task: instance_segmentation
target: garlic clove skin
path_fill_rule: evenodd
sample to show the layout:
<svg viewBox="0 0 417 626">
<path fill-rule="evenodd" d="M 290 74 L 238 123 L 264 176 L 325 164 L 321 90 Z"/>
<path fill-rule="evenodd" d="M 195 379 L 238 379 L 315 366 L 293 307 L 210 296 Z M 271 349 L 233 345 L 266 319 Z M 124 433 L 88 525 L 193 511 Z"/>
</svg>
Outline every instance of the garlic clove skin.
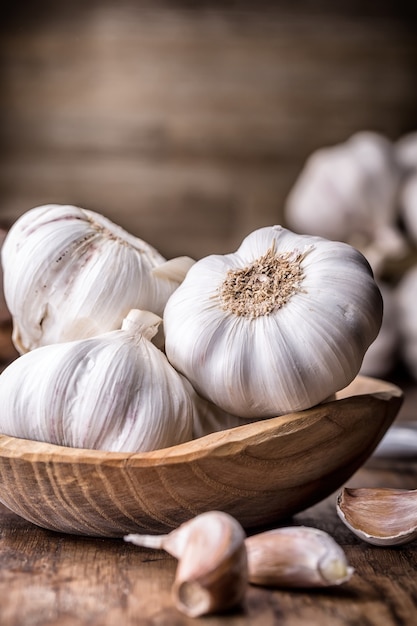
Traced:
<svg viewBox="0 0 417 626">
<path fill-rule="evenodd" d="M 175 445 L 191 439 L 194 417 L 194 407 L 189 384 L 171 367 L 164 354 L 150 342 L 161 321 L 161 317 L 146 311 L 131 310 L 120 329 L 87 339 L 44 346 L 18 357 L 0 374 L 0 432 L 7 435 L 72 447 L 122 452 L 145 452 Z"/>
<path fill-rule="evenodd" d="M 247 560 L 245 542 L 245 534 L 240 524 L 228 514 L 218 511 L 210 511 L 195 517 L 167 535 L 156 536 L 132 534 L 125 536 L 125 540 L 136 545 L 165 550 L 179 560 L 172 592 L 176 607 L 184 614 L 194 617 L 227 610 L 239 604 L 243 599 L 247 586 Z"/>
<path fill-rule="evenodd" d="M 368 263 L 362 254 L 347 244 L 294 233 L 279 226 L 262 228 L 250 234 L 235 253 L 224 255 L 212 255 L 196 262 L 191 268 L 183 282 L 168 300 L 164 313 L 165 347 L 167 357 L 176 369 L 186 376 L 200 395 L 229 413 L 250 419 L 274 416 L 308 408 L 321 402 L 350 383 L 359 371 L 366 351 L 379 332 L 382 318 L 382 299 Z M 243 286 L 235 287 L 234 279 L 244 281 L 248 278 L 254 281 L 251 292 Z"/>
<path fill-rule="evenodd" d="M 161 316 L 168 297 L 181 281 L 189 266 L 177 264 L 172 259 L 170 268 L 161 269 L 167 262 L 152 246 L 132 235 L 100 214 L 79 207 L 59 205 L 46 205 L 26 211 L 13 225 L 7 235 L 2 250 L 5 298 L 13 319 L 13 341 L 19 352 L 23 353 L 44 345 L 89 337 L 120 328 L 122 320 L 132 308 L 150 310 Z M 159 267 L 160 274 L 153 273 Z"/>
<path fill-rule="evenodd" d="M 353 568 L 349 566 L 344 552 L 331 536 L 325 532 L 314 528 L 302 526 L 294 526 L 275 529 L 251 536 L 245 540 L 248 558 L 249 582 L 256 585 L 286 588 L 307 588 L 336 586 L 348 581 L 353 573 Z"/>
<path fill-rule="evenodd" d="M 341 520 L 356 536 L 368 543 L 378 546 L 392 546 L 405 544 L 417 540 L 417 490 L 403 490 L 384 488 L 345 488 L 338 494 L 336 509 Z"/>
</svg>

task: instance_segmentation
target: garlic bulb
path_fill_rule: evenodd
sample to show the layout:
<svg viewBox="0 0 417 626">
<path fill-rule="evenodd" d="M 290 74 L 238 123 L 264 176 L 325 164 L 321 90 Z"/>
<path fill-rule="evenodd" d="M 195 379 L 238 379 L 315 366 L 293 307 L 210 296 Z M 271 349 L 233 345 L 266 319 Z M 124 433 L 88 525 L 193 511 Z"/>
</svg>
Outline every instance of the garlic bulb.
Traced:
<svg viewBox="0 0 417 626">
<path fill-rule="evenodd" d="M 121 328 L 92 338 L 44 346 L 20 356 L 5 369 L 0 376 L 0 432 L 8 435 L 73 447 L 129 452 L 142 452 L 175 445 L 192 438 L 193 416 L 194 409 L 187 382 L 171 367 L 163 353 L 150 342 L 162 319 L 152 313 L 134 310 L 126 317 Z"/>
<path fill-rule="evenodd" d="M 180 282 L 190 265 L 191 259 L 183 258 L 167 262 L 153 247 L 128 233 L 100 214 L 73 206 L 47 205 L 29 210 L 18 219 L 9 231 L 2 249 L 5 299 L 13 318 L 13 341 L 19 352 L 23 353 L 43 345 L 88 337 L 119 328 L 123 319 L 132 308 L 146 309 L 161 315 L 167 299 Z"/>
<path fill-rule="evenodd" d="M 397 225 L 397 196 L 401 179 L 392 144 L 383 136 L 370 132 L 359 132 L 343 143 L 317 150 L 310 156 L 287 198 L 285 212 L 287 225 L 294 230 L 347 242 L 359 249 L 366 257 L 377 274 L 387 258 L 401 258 L 408 250 L 407 244 Z"/>
<path fill-rule="evenodd" d="M 164 312 L 165 347 L 169 361 L 191 381 L 198 393 L 226 411 L 247 418 L 273 416 L 310 407 L 322 401 L 351 382 L 360 369 L 365 352 L 378 333 L 382 316 L 382 299 L 368 263 L 362 254 L 347 244 L 294 233 L 279 226 L 257 229 L 245 239 L 235 254 L 209 256 L 200 260 L 190 269 L 184 281 L 169 299 Z"/>
</svg>

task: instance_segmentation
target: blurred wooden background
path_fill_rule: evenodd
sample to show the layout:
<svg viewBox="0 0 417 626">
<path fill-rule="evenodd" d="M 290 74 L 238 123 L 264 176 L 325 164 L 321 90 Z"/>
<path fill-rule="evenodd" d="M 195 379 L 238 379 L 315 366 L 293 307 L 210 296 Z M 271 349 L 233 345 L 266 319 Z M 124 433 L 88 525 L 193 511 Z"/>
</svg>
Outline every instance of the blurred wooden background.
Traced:
<svg viewBox="0 0 417 626">
<path fill-rule="evenodd" d="M 211 252 L 230 252 L 247 233 L 261 225 L 283 222 L 282 205 L 307 156 L 318 147 L 342 141 L 357 130 L 372 129 L 394 139 L 417 128 L 417 22 L 413 2 L 319 1 L 246 2 L 110 1 L 74 0 L 67 3 L 36 1 L 5 4 L 0 30 L 1 103 L 0 108 L 0 224 L 6 227 L 28 208 L 45 203 L 69 203 L 99 211 L 157 247 L 167 257 L 185 253 L 198 258 Z"/>
</svg>

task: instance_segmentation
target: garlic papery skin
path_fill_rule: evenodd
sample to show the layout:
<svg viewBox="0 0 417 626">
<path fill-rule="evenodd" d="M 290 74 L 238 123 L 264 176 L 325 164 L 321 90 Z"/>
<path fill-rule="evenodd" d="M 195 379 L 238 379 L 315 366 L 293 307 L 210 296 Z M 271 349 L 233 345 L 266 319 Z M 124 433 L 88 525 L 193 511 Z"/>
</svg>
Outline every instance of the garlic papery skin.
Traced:
<svg viewBox="0 0 417 626">
<path fill-rule="evenodd" d="M 239 604 L 243 599 L 247 587 L 248 571 L 245 543 L 245 533 L 237 520 L 226 513 L 219 511 L 208 511 L 189 520 L 167 535 L 144 535 L 132 534 L 125 536 L 125 540 L 139 546 L 163 549 L 179 560 L 172 591 L 176 607 L 183 613 L 191 617 L 225 611 Z"/>
<path fill-rule="evenodd" d="M 188 389 L 189 384 L 171 367 L 164 354 L 150 342 L 162 319 L 152 313 L 134 310 L 128 314 L 121 329 L 87 339 L 44 346 L 18 357 L 0 374 L 0 432 L 7 435 L 72 447 L 122 452 L 144 452 L 176 445 L 192 438 L 193 416 L 194 406 Z"/>
<path fill-rule="evenodd" d="M 337 586 L 349 580 L 354 570 L 349 565 L 344 551 L 329 534 L 318 529 L 302 526 L 279 528 L 248 537 L 245 541 L 247 551 L 249 575 L 249 582 L 256 585 L 286 588 L 307 588 Z"/>
<path fill-rule="evenodd" d="M 132 308 L 149 310 L 161 316 L 167 299 L 177 286 L 191 263 L 183 259 L 166 261 L 152 246 L 130 234 L 100 214 L 74 206 L 46 205 L 26 211 L 12 226 L 2 248 L 5 299 L 13 318 L 13 340 L 18 352 L 23 353 L 44 345 L 89 337 L 120 328 L 122 320 Z M 173 268 L 176 261 L 181 269 Z"/>
<path fill-rule="evenodd" d="M 345 487 L 338 496 L 336 507 L 338 515 L 345 525 L 358 537 L 368 543 L 378 546 L 391 546 L 409 543 L 417 539 L 417 490 L 402 490 L 386 488 L 349 488 Z"/>
<path fill-rule="evenodd" d="M 382 270 L 387 259 L 401 259 L 408 251 L 408 245 L 397 224 L 397 200 L 401 179 L 401 169 L 396 160 L 393 146 L 387 138 L 376 133 L 363 131 L 353 135 L 345 142 L 317 150 L 310 156 L 287 197 L 285 208 L 286 225 L 296 231 L 347 242 L 359 249 L 366 257 L 377 275 Z"/>
<path fill-rule="evenodd" d="M 362 254 L 347 244 L 305 235 L 298 235 L 280 226 L 260 228 L 247 236 L 235 254 L 209 256 L 197 261 L 189 271 L 184 281 L 169 299 L 164 312 L 165 347 L 168 358 L 175 368 L 189 379 L 198 393 L 226 411 L 244 418 L 269 417 L 313 407 L 350 383 L 358 373 L 366 350 L 379 333 L 382 316 L 382 299 L 368 263 Z"/>
</svg>

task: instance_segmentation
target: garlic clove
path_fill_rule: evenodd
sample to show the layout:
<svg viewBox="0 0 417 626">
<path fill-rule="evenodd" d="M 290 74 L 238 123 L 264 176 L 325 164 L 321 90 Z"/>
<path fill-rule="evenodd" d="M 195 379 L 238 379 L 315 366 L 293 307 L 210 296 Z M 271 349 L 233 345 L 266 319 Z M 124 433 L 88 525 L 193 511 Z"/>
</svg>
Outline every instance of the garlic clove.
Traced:
<svg viewBox="0 0 417 626">
<path fill-rule="evenodd" d="M 183 281 L 188 271 L 196 261 L 187 256 L 181 256 L 167 261 L 153 268 L 152 273 L 154 277 L 160 277 L 180 283 Z"/>
<path fill-rule="evenodd" d="M 379 546 L 399 545 L 411 542 L 417 538 L 417 490 L 402 490 L 386 488 L 344 488 L 338 496 L 336 507 L 338 515 L 345 525 L 357 536 L 368 543 Z"/>
<path fill-rule="evenodd" d="M 249 582 L 258 585 L 287 588 L 291 587 L 298 588 L 327 587 L 339 585 L 349 580 L 354 570 L 349 566 L 344 552 L 331 536 L 325 532 L 314 528 L 301 526 L 299 527 L 283 527 L 248 537 L 245 542 L 248 556 Z"/>
<path fill-rule="evenodd" d="M 139 546 L 163 549 L 179 560 L 172 591 L 175 604 L 179 610 L 190 617 L 194 617 L 226 610 L 235 606 L 242 601 L 247 587 L 247 560 L 245 544 L 245 534 L 240 524 L 228 514 L 218 511 L 210 511 L 197 516 L 168 534 L 159 536 L 131 534 L 124 537 L 125 540 Z"/>
<path fill-rule="evenodd" d="M 398 315 L 398 326 L 400 330 L 400 346 L 401 354 L 412 376 L 417 380 L 417 318 L 416 313 L 417 291 L 417 264 L 405 272 L 396 288 L 395 292 Z"/>
</svg>

